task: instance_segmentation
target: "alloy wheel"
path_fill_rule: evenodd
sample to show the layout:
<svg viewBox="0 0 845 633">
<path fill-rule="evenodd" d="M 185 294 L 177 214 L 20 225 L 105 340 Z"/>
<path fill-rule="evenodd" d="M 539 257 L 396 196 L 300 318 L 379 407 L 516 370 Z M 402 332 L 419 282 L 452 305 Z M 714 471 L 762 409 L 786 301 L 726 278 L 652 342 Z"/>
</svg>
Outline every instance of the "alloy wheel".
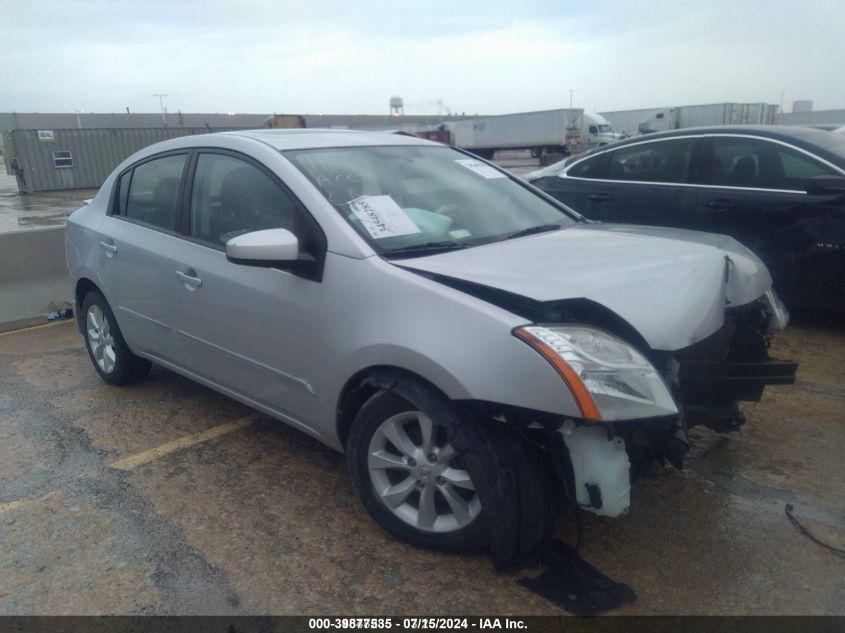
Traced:
<svg viewBox="0 0 845 633">
<path fill-rule="evenodd" d="M 108 320 L 100 307 L 93 303 L 88 309 L 86 316 L 86 330 L 88 342 L 93 357 L 100 370 L 106 373 L 110 373 L 114 370 L 116 359 L 115 345 Z"/>
<path fill-rule="evenodd" d="M 367 458 L 369 476 L 377 497 L 394 515 L 406 523 L 422 531 L 442 533 L 455 531 L 466 527 L 477 518 L 481 510 L 481 504 L 470 476 L 460 465 L 460 458 L 446 436 L 446 429 L 419 411 L 402 412 L 389 418 L 377 428 L 370 441 Z"/>
</svg>

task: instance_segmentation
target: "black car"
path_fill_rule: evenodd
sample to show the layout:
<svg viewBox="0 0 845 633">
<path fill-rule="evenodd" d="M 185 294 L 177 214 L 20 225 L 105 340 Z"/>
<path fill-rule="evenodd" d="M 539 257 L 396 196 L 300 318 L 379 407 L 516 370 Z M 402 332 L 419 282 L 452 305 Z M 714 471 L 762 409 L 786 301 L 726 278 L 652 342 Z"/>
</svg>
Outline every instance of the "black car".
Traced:
<svg viewBox="0 0 845 633">
<path fill-rule="evenodd" d="M 532 184 L 591 219 L 600 221 L 681 227 L 731 235 L 753 250 L 767 263 L 778 291 L 788 307 L 845 311 L 845 137 L 825 131 L 800 127 L 772 126 L 727 126 L 679 130 L 631 138 L 572 158 L 528 175 Z"/>
</svg>

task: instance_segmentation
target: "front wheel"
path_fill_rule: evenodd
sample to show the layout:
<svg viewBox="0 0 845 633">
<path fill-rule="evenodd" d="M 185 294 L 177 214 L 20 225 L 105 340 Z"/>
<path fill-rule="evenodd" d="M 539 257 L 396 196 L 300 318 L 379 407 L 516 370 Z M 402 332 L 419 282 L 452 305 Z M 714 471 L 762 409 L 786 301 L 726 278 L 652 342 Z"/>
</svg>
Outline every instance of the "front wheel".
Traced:
<svg viewBox="0 0 845 633">
<path fill-rule="evenodd" d="M 488 543 L 486 520 L 477 491 L 460 454 L 451 443 L 450 423 L 456 419 L 448 404 L 435 397 L 424 397 L 420 402 L 412 403 L 393 393 L 380 391 L 367 401 L 357 415 L 351 431 L 347 448 L 350 477 L 366 508 L 384 529 L 402 539 L 421 546 L 452 552 L 478 551 Z"/>
<path fill-rule="evenodd" d="M 147 375 L 151 366 L 150 361 L 140 358 L 131 352 L 122 335 L 112 311 L 103 295 L 96 291 L 91 291 L 84 298 L 82 308 L 86 348 L 94 367 L 103 380 L 114 385 L 122 385 L 137 381 Z"/>
</svg>

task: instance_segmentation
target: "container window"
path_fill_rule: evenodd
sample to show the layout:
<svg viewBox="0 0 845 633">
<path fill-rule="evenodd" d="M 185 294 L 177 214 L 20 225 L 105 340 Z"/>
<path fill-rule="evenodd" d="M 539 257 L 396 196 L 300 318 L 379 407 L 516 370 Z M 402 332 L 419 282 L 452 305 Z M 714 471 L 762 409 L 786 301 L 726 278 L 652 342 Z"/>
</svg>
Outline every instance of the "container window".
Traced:
<svg viewBox="0 0 845 633">
<path fill-rule="evenodd" d="M 52 153 L 54 168 L 58 169 L 65 168 L 73 168 L 73 160 L 71 151 L 54 151 Z"/>
</svg>

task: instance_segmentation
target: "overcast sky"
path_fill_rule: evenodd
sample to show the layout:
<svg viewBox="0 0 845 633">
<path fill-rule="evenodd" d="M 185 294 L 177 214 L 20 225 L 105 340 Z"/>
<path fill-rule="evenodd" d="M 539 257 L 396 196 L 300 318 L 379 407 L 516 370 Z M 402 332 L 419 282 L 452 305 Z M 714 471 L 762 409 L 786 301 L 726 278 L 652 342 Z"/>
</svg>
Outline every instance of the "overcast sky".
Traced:
<svg viewBox="0 0 845 633">
<path fill-rule="evenodd" d="M 378 2 L 287 0 L 238 1 L 4 0 L 0 3 L 0 44 L 2 48 L 0 111 L 120 111 L 149 112 L 159 110 L 154 93 L 167 93 L 166 104 L 170 112 L 386 113 L 391 95 L 403 96 L 407 114 L 438 113 L 438 99 L 456 112 L 491 114 L 568 107 L 572 88 L 575 106 L 600 111 L 727 101 L 780 103 L 782 90 L 786 112 L 794 99 L 812 99 L 816 109 L 845 108 L 845 2 L 839 0 L 758 1 L 724 0 L 645 2 L 542 0 L 439 0 Z"/>
</svg>

